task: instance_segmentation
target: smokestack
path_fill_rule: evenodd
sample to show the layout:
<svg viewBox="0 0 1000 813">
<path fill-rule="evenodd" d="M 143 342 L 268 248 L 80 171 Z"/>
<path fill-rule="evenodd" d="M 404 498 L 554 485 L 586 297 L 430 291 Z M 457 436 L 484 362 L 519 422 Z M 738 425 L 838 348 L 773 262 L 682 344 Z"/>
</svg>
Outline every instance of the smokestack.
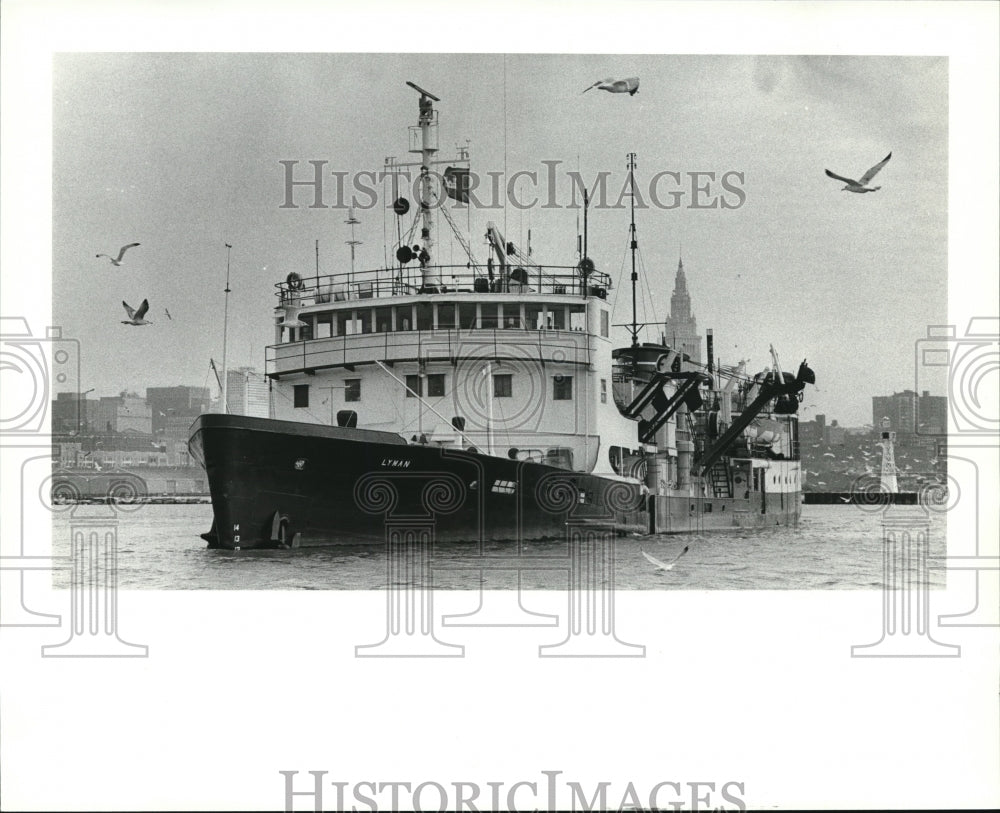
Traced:
<svg viewBox="0 0 1000 813">
<path fill-rule="evenodd" d="M 706 334 L 707 366 L 708 372 L 713 372 L 714 366 L 714 357 L 713 350 L 714 348 L 713 329 L 707 329 Z"/>
</svg>

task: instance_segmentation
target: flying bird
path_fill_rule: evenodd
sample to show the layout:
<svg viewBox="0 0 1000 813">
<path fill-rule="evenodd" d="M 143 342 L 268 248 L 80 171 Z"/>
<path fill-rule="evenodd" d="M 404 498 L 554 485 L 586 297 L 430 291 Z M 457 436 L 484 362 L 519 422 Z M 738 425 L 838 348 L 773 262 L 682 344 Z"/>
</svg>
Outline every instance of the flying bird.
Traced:
<svg viewBox="0 0 1000 813">
<path fill-rule="evenodd" d="M 597 81 L 582 92 L 584 93 L 591 89 L 596 88 L 604 90 L 613 93 L 628 93 L 634 97 L 639 88 L 639 77 L 633 77 L 622 80 L 616 80 L 612 78 Z"/>
<path fill-rule="evenodd" d="M 168 319 L 172 320 L 172 316 L 170 315 L 169 310 L 165 308 L 165 315 L 166 315 Z"/>
<path fill-rule="evenodd" d="M 107 257 L 111 262 L 116 267 L 121 265 L 125 253 L 129 248 L 138 247 L 141 243 L 133 243 L 122 246 L 116 258 L 106 254 L 97 254 L 96 258 Z"/>
<path fill-rule="evenodd" d="M 858 181 L 838 175 L 827 169 L 824 171 L 828 177 L 844 182 L 847 185 L 842 188 L 842 191 L 850 191 L 856 193 L 865 193 L 880 190 L 881 186 L 869 187 L 867 185 L 890 159 L 892 155 L 891 151 L 884 159 L 874 166 L 869 169 Z"/>
<path fill-rule="evenodd" d="M 122 302 L 123 305 L 129 318 L 128 320 L 122 320 L 122 324 L 138 326 L 153 324 L 143 318 L 149 309 L 148 300 L 144 299 L 140 306 L 136 309 L 131 308 L 126 302 Z"/>
<path fill-rule="evenodd" d="M 679 559 L 688 551 L 690 546 L 688 545 L 669 563 L 665 563 L 655 558 L 643 550 L 641 550 L 642 555 L 652 564 L 658 568 L 665 571 L 671 570 Z"/>
</svg>

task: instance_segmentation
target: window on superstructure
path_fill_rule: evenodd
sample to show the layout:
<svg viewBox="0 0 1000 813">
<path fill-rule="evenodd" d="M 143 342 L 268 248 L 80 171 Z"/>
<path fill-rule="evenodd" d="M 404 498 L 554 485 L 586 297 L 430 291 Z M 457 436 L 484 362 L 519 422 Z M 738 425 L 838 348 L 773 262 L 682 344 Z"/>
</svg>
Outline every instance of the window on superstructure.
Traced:
<svg viewBox="0 0 1000 813">
<path fill-rule="evenodd" d="M 576 331 L 586 331 L 587 323 L 586 305 L 570 305 L 570 329 Z"/>
<path fill-rule="evenodd" d="M 316 326 L 315 335 L 317 339 L 328 338 L 332 335 L 332 312 L 324 312 L 316 315 Z"/>
<path fill-rule="evenodd" d="M 558 375 L 553 378 L 553 400 L 572 400 L 572 376 Z"/>
<path fill-rule="evenodd" d="M 477 308 L 474 303 L 460 303 L 459 307 L 460 327 L 466 330 L 477 328 L 477 316 L 476 312 Z"/>
<path fill-rule="evenodd" d="M 344 398 L 345 402 L 359 402 L 361 399 L 361 379 L 346 379 L 345 382 Z"/>
<path fill-rule="evenodd" d="M 544 328 L 543 314 L 544 306 L 536 303 L 525 303 L 524 308 L 525 315 L 524 319 L 526 329 L 531 330 L 536 330 Z"/>
<path fill-rule="evenodd" d="M 345 336 L 354 333 L 353 326 L 352 312 L 348 310 L 337 311 L 335 316 L 336 332 L 336 336 Z"/>
<path fill-rule="evenodd" d="M 498 327 L 498 305 L 495 303 L 485 303 L 481 305 L 481 327 L 484 329 L 494 329 Z"/>
<path fill-rule="evenodd" d="M 419 375 L 414 374 L 405 376 L 406 389 L 406 397 L 411 398 L 423 395 L 422 380 Z"/>
<path fill-rule="evenodd" d="M 600 397 L 601 403 L 607 403 L 607 379 L 600 379 Z"/>
<path fill-rule="evenodd" d="M 495 398 L 505 398 L 512 397 L 512 374 L 494 374 L 493 379 L 493 389 Z"/>
<path fill-rule="evenodd" d="M 355 332 L 365 334 L 373 332 L 372 325 L 372 309 L 366 308 L 355 311 Z"/>
<path fill-rule="evenodd" d="M 553 305 L 549 307 L 549 328 L 556 330 L 566 330 L 566 318 L 565 307 Z"/>
<path fill-rule="evenodd" d="M 521 328 L 520 303 L 506 303 L 502 306 L 503 314 L 503 327 L 510 329 Z"/>
<path fill-rule="evenodd" d="M 429 374 L 427 377 L 427 393 L 428 397 L 443 397 L 445 394 L 445 374 Z"/>
<path fill-rule="evenodd" d="M 386 307 L 375 308 L 375 332 L 383 333 L 392 331 L 392 313 L 391 308 Z"/>
<path fill-rule="evenodd" d="M 294 385 L 293 390 L 293 402 L 294 408 L 309 408 L 309 384 L 304 384 L 302 385 Z"/>
<path fill-rule="evenodd" d="M 396 331 L 408 331 L 414 329 L 413 310 L 412 306 L 399 306 L 396 310 Z"/>
<path fill-rule="evenodd" d="M 601 337 L 609 337 L 609 330 L 610 326 L 609 321 L 609 311 L 601 309 Z"/>
<path fill-rule="evenodd" d="M 433 305 L 430 303 L 418 303 L 416 306 L 416 324 L 417 330 L 433 330 Z"/>
<path fill-rule="evenodd" d="M 455 324 L 456 307 L 454 303 L 442 303 L 437 305 L 438 313 L 438 329 L 455 329 Z"/>
</svg>

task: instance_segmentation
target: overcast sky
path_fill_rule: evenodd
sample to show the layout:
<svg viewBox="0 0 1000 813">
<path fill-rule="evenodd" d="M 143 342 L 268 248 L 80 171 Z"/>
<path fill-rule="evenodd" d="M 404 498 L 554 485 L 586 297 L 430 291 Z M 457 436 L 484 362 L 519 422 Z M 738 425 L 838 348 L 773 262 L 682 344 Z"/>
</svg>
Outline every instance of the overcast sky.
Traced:
<svg viewBox="0 0 1000 813">
<path fill-rule="evenodd" d="M 717 358 L 762 368 L 772 342 L 787 370 L 806 357 L 817 374 L 817 389 L 806 394 L 806 419 L 820 411 L 850 426 L 871 421 L 871 396 L 914 386 L 914 342 L 947 318 L 948 61 L 945 57 L 709 56 L 88 53 L 56 55 L 53 65 L 53 319 L 82 342 L 82 387 L 100 395 L 177 384 L 206 385 L 210 356 L 221 362 L 226 243 L 232 243 L 229 363 L 263 367 L 264 347 L 272 341 L 273 285 L 292 271 L 313 275 L 317 238 L 323 274 L 349 267 L 348 230 L 329 175 L 322 209 L 312 209 L 309 189 L 296 190 L 297 209 L 284 209 L 284 160 L 299 161 L 295 177 L 311 178 L 310 160 L 325 160 L 327 172 L 380 171 L 387 156 L 407 157 L 407 127 L 416 122 L 417 94 L 403 83 L 409 79 L 439 96 L 441 158 L 469 139 L 473 172 L 538 172 L 538 187 L 523 179 L 517 188 L 522 198 L 550 196 L 544 161 L 558 161 L 555 209 L 453 211 L 458 224 L 471 223 L 472 249 L 485 261 L 484 224 L 493 219 L 519 245 L 530 227 L 537 262 L 573 264 L 578 210 L 569 208 L 571 169 L 590 182 L 607 171 L 608 204 L 615 204 L 626 180 L 626 153 L 636 152 L 640 193 L 658 172 L 680 173 L 681 183 L 663 174 L 657 189 L 660 202 L 636 213 L 644 279 L 640 322 L 664 318 L 681 250 L 699 329 L 714 328 Z M 594 208 L 589 221 L 589 252 L 599 268 L 622 280 L 614 320 L 629 321 L 627 208 Z M 395 227 L 380 205 L 358 213 L 359 269 L 384 262 L 383 229 Z M 880 192 L 848 194 L 823 169 L 856 178 L 891 151 L 893 157 L 875 180 Z M 638 95 L 580 92 L 599 78 L 640 76 Z M 123 299 L 135 306 L 148 297 L 153 327 L 121 326 Z M 139 241 L 120 269 L 94 256 Z M 438 262 L 465 262 L 457 245 L 440 243 Z M 713 172 L 697 181 L 707 191 L 692 195 L 692 172 Z M 717 199 L 737 208 L 691 208 Z"/>
</svg>

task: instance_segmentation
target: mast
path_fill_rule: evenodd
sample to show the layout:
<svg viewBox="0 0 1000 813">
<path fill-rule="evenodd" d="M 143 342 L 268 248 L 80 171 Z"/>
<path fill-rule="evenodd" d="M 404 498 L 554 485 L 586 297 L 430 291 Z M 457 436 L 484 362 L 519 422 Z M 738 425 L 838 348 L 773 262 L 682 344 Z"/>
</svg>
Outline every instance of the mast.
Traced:
<svg viewBox="0 0 1000 813">
<path fill-rule="evenodd" d="M 224 315 L 224 326 L 222 372 L 222 410 L 223 414 L 228 414 L 228 403 L 227 399 L 228 391 L 227 352 L 228 324 L 228 296 L 230 292 L 230 261 L 232 245 L 226 242 L 227 254 L 227 266 L 225 294 Z"/>
<path fill-rule="evenodd" d="M 363 243 L 355 238 L 355 225 L 360 224 L 361 221 L 357 218 L 353 207 L 350 207 L 348 219 L 344 223 L 351 226 L 351 239 L 345 242 L 350 246 L 351 262 L 351 282 L 354 282 L 355 266 L 355 262 L 356 246 Z"/>
<path fill-rule="evenodd" d="M 407 80 L 406 84 L 420 93 L 418 125 L 420 139 L 419 148 L 411 147 L 411 152 L 419 152 L 421 157 L 419 193 L 421 213 L 421 243 L 422 251 L 419 257 L 421 266 L 422 286 L 426 288 L 441 285 L 437 276 L 431 269 L 433 242 L 432 232 L 433 222 L 432 179 L 430 171 L 433 156 L 437 149 L 436 115 L 432 103 L 441 99 Z"/>
<path fill-rule="evenodd" d="M 631 219 L 630 226 L 630 237 L 631 259 L 632 268 L 631 273 L 632 317 L 631 331 L 632 335 L 632 347 L 636 347 L 638 343 L 636 292 L 637 284 L 636 259 L 637 243 L 636 229 L 634 211 L 634 170 L 636 166 L 635 160 L 636 154 L 631 151 L 628 155 L 629 162 L 627 167 L 629 171 Z"/>
</svg>

